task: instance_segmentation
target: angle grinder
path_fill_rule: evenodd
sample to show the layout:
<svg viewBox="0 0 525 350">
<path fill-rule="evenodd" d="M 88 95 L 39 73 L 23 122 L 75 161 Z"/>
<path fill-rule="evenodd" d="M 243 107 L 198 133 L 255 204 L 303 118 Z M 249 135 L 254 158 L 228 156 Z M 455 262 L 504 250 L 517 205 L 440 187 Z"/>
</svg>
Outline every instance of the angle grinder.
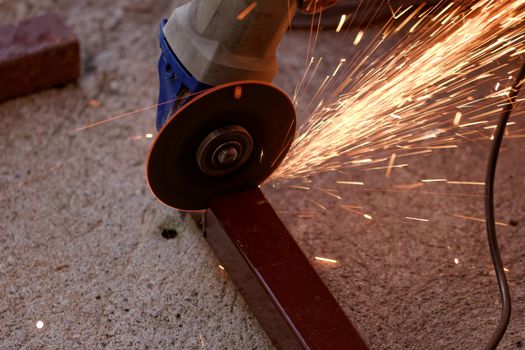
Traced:
<svg viewBox="0 0 525 350">
<path fill-rule="evenodd" d="M 186 211 L 204 210 L 212 197 L 244 190 L 260 185 L 274 171 L 284 158 L 293 140 L 296 127 L 295 109 L 288 96 L 271 82 L 277 71 L 276 49 L 297 9 L 310 13 L 318 12 L 333 4 L 336 0 L 267 0 L 259 2 L 243 0 L 195 0 L 175 9 L 170 18 L 161 22 L 159 37 L 161 54 L 158 66 L 160 85 L 156 124 L 159 131 L 148 156 L 147 177 L 151 190 L 158 199 L 169 206 Z"/>
</svg>

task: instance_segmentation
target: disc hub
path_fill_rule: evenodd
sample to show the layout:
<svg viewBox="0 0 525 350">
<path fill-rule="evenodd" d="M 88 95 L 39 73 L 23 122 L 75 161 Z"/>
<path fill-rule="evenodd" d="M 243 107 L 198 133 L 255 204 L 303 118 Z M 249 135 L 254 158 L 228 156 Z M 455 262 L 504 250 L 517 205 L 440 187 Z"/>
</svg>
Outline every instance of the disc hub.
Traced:
<svg viewBox="0 0 525 350">
<path fill-rule="evenodd" d="M 222 176 L 231 173 L 239 168 L 247 161 L 251 154 L 253 149 L 253 139 L 246 129 L 237 125 L 232 125 L 220 128 L 210 133 L 201 143 L 198 148 L 196 160 L 201 171 L 210 176 Z"/>
<path fill-rule="evenodd" d="M 232 141 L 233 142 L 226 143 L 222 145 L 214 153 L 214 159 L 216 154 L 217 154 L 216 158 L 218 165 L 225 165 L 230 164 L 234 162 L 238 159 L 239 155 L 239 150 L 241 146 L 238 142 Z"/>
</svg>

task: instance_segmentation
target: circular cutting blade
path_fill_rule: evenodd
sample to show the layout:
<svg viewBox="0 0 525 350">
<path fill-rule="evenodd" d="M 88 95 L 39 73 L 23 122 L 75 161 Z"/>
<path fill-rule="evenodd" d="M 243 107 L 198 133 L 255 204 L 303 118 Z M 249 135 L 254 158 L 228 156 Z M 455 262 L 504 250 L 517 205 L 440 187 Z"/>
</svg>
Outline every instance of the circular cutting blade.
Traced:
<svg viewBox="0 0 525 350">
<path fill-rule="evenodd" d="M 243 190 L 259 185 L 273 172 L 283 159 L 289 149 L 295 133 L 295 113 L 293 105 L 286 93 L 270 83 L 254 81 L 241 81 L 226 84 L 204 91 L 192 99 L 173 115 L 161 129 L 150 150 L 147 163 L 147 176 L 150 188 L 158 199 L 169 206 L 182 210 L 205 210 L 210 199 L 216 196 Z M 196 156 L 200 144 L 211 132 L 232 125 L 237 125 L 247 130 L 253 140 L 253 148 L 247 161 L 232 173 L 221 176 L 206 175 L 199 167 Z"/>
</svg>

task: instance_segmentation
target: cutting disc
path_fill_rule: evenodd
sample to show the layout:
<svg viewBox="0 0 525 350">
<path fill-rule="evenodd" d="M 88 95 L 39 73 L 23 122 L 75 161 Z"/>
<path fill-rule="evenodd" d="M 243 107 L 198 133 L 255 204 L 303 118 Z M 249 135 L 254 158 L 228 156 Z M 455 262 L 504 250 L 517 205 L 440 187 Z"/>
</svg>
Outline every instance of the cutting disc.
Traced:
<svg viewBox="0 0 525 350">
<path fill-rule="evenodd" d="M 270 83 L 255 81 L 240 81 L 219 86 L 205 91 L 193 98 L 173 115 L 161 129 L 150 150 L 147 165 L 147 175 L 150 188 L 158 199 L 169 206 L 182 210 L 205 210 L 210 199 L 217 196 L 247 189 L 259 185 L 273 172 L 283 159 L 289 149 L 295 133 L 295 113 L 293 105 L 286 93 Z M 231 158 L 232 144 L 236 147 L 244 142 L 250 144 L 245 147 L 242 162 L 231 168 L 231 172 L 225 174 L 220 171 L 213 173 L 203 171 L 203 164 L 207 163 L 198 158 L 205 154 L 214 155 L 222 149 L 217 148 L 216 153 L 203 151 L 203 147 L 212 146 L 214 141 L 224 143 L 220 146 L 231 147 L 220 155 L 227 163 Z M 217 134 L 226 135 L 219 138 Z M 233 149 L 234 157 L 237 151 Z"/>
</svg>

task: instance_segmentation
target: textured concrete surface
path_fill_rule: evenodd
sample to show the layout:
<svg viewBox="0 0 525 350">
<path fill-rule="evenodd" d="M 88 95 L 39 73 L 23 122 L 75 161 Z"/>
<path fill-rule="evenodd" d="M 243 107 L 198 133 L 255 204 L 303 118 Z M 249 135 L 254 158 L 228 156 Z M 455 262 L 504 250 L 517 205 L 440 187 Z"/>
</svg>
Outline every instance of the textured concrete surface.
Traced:
<svg viewBox="0 0 525 350">
<path fill-rule="evenodd" d="M 154 104 L 157 92 L 156 64 L 158 53 L 156 38 L 158 20 L 176 4 L 168 1 L 74 2 L 9 2 L 0 2 L 1 21 L 5 22 L 51 10 L 59 12 L 74 29 L 81 40 L 84 72 L 80 83 L 9 102 L 0 105 L 0 250 L 0 349 L 95 349 L 107 347 L 113 349 L 189 349 L 212 348 L 222 349 L 269 348 L 270 343 L 245 306 L 194 225 L 173 211 L 163 207 L 151 195 L 145 181 L 145 159 L 150 142 L 144 135 L 154 131 L 154 109 L 125 120 L 82 132 L 74 131 L 77 127 L 116 114 Z M 176 238 L 167 240 L 160 235 L 165 227 L 179 231 Z M 89 105 L 89 99 L 96 99 L 102 103 L 98 108 Z M 37 320 L 45 322 L 42 330 L 35 327 Z"/>
<path fill-rule="evenodd" d="M 156 103 L 157 83 L 156 63 L 158 52 L 156 40 L 158 21 L 180 2 L 172 1 L 0 1 L 0 24 L 51 10 L 60 13 L 76 31 L 82 44 L 83 74 L 80 83 L 0 104 L 0 349 L 130 349 L 267 349 L 272 347 L 190 219 L 159 204 L 150 195 L 144 176 L 145 157 L 151 140 L 144 135 L 154 132 L 154 109 L 150 109 L 92 128 L 76 132 L 76 128 Z M 395 170 L 388 180 L 382 172 L 353 172 L 317 175 L 314 180 L 318 187 L 334 187 L 335 180 L 367 181 L 375 189 L 338 188 L 345 204 L 361 204 L 374 216 L 372 221 L 337 208 L 340 202 L 326 194 L 289 189 L 289 183 L 275 183 L 265 186 L 266 193 L 320 274 L 373 349 L 480 349 L 499 316 L 499 298 L 488 252 L 483 223 L 459 219 L 451 214 L 483 217 L 482 187 L 463 186 L 442 188 L 438 183 L 409 191 L 393 192 L 394 187 L 434 176 L 482 182 L 488 143 L 473 143 L 454 150 L 412 160 L 409 167 Z M 508 140 L 499 166 L 497 190 L 497 218 L 510 225 L 498 228 L 514 304 L 512 320 L 501 349 L 521 348 L 525 340 L 525 233 L 524 160 L 525 150 L 522 139 Z M 303 70 L 308 36 L 304 33 L 289 33 L 280 49 L 281 71 L 275 82 L 291 93 Z M 320 35 L 317 55 L 326 55 L 328 63 L 319 69 L 332 71 L 339 42 L 327 33 Z M 314 261 L 314 255 L 338 259 L 337 265 Z M 178 231 L 177 236 L 169 240 L 160 235 L 165 228 Z M 402 219 L 406 216 L 425 217 L 431 222 L 415 222 Z M 474 194 L 470 196 L 428 194 L 443 191 Z M 328 211 L 315 206 L 310 200 L 321 203 Z M 314 213 L 308 219 L 299 213 L 307 211 Z M 40 319 L 44 324 L 40 330 L 35 325 Z"/>
</svg>

